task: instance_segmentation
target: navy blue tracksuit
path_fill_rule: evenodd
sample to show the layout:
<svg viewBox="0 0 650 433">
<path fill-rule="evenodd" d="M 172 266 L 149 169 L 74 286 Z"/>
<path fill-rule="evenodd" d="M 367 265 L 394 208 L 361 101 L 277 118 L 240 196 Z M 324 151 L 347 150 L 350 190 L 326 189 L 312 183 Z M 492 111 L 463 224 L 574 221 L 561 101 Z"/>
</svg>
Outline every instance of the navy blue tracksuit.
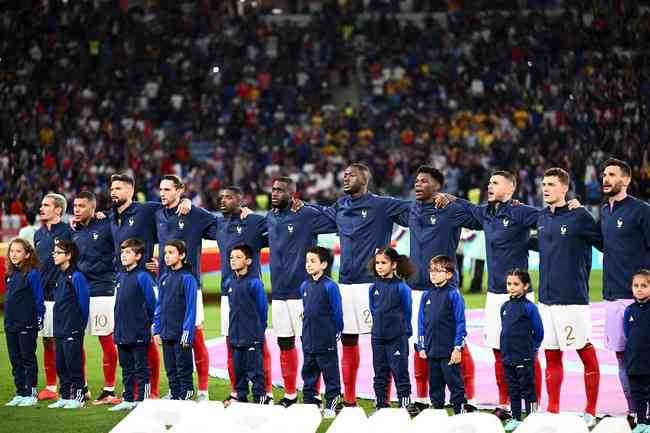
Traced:
<svg viewBox="0 0 650 433">
<path fill-rule="evenodd" d="M 177 214 L 177 207 L 171 209 L 163 207 L 157 210 L 155 214 L 156 225 L 159 248 L 159 262 L 160 274 L 167 272 L 167 267 L 164 261 L 164 246 L 168 241 L 175 240 L 181 240 L 185 242 L 187 249 L 187 257 L 186 261 L 191 264 L 194 275 L 200 278 L 201 272 L 201 263 L 202 241 L 204 239 L 216 240 L 218 223 L 221 219 L 202 208 L 193 207 L 187 215 L 181 215 Z"/>
<path fill-rule="evenodd" d="M 11 273 L 6 279 L 6 291 L 4 307 L 4 326 L 7 342 L 7 347 L 12 369 L 17 396 L 27 397 L 36 395 L 36 390 L 38 374 L 38 369 L 36 355 L 36 344 L 38 331 L 42 324 L 45 311 L 43 295 L 43 287 L 40 274 L 37 270 L 33 269 L 24 274 L 18 270 Z"/>
<path fill-rule="evenodd" d="M 316 403 L 316 385 L 322 373 L 326 388 L 325 397 L 325 407 L 334 410 L 338 401 L 341 390 L 337 346 L 337 338 L 343 330 L 343 317 L 341 295 L 337 284 L 327 276 L 323 275 L 315 281 L 311 276 L 299 287 L 304 306 L 302 337 L 303 361 L 302 374 L 303 384 L 303 400 L 306 405 Z"/>
<path fill-rule="evenodd" d="M 408 215 L 411 202 L 390 197 L 378 196 L 372 193 L 367 193 L 355 199 L 348 195 L 342 197 L 331 207 L 315 206 L 336 222 L 341 248 L 339 279 L 339 284 L 355 284 L 372 283 L 374 278 L 367 270 L 367 264 L 377 250 L 390 244 L 393 226 L 394 222 L 407 227 L 404 217 Z"/>
<path fill-rule="evenodd" d="M 120 365 L 122 369 L 123 383 L 124 387 L 123 400 L 130 402 L 134 402 L 133 388 L 135 382 L 138 386 L 138 395 L 135 401 L 141 401 L 148 397 L 150 373 L 147 361 L 147 353 L 151 336 L 151 326 L 155 315 L 156 301 L 155 291 L 157 287 L 151 275 L 144 269 L 137 267 L 129 271 L 125 271 L 118 274 L 116 287 L 114 340 L 117 345 Z"/>
<path fill-rule="evenodd" d="M 506 279 L 506 273 L 510 270 L 516 268 L 528 270 L 528 251 L 529 231 L 536 226 L 539 213 L 538 209 L 524 205 L 512 205 L 511 200 L 503 203 L 491 203 L 483 205 L 475 205 L 465 200 L 457 200 L 474 218 L 476 223 L 481 226 L 485 234 L 486 246 L 486 255 L 488 270 L 488 292 L 499 294 L 507 294 Z M 533 291 L 532 284 L 529 291 Z"/>
<path fill-rule="evenodd" d="M 412 309 L 411 289 L 400 279 L 394 277 L 389 279 L 378 278 L 369 288 L 369 305 L 373 320 L 371 339 L 374 373 L 374 387 L 377 408 L 388 407 L 390 403 L 386 402 L 388 382 L 391 373 L 394 378 L 401 407 L 407 407 L 410 403 L 411 386 L 408 369 L 408 361 L 409 351 L 408 340 L 412 333 L 411 317 Z"/>
<path fill-rule="evenodd" d="M 602 249 L 602 238 L 600 229 L 591 215 L 583 208 L 570 210 L 565 206 L 555 208 L 555 212 L 551 212 L 548 207 L 539 213 L 537 224 L 538 236 L 537 240 L 531 239 L 531 248 L 539 251 L 540 257 L 539 272 L 540 276 L 539 297 L 539 302 L 548 305 L 589 305 L 589 276 L 591 268 L 592 246 Z"/>
<path fill-rule="evenodd" d="M 324 213 L 306 205 L 297 212 L 293 212 L 289 209 L 268 212 L 266 217 L 268 232 L 268 241 L 270 248 L 270 265 L 272 289 L 272 300 L 279 300 L 300 299 L 299 288 L 303 281 L 309 277 L 305 269 L 306 253 L 309 248 L 317 245 L 318 234 L 336 232 L 336 223 Z"/>
<path fill-rule="evenodd" d="M 603 271 L 603 296 L 605 300 L 632 299 L 631 283 L 633 274 L 640 269 L 650 269 L 650 204 L 629 195 L 627 197 L 610 207 L 609 202 L 603 204 L 600 223 L 604 244 Z"/>
<path fill-rule="evenodd" d="M 56 340 L 56 364 L 60 387 L 60 398 L 66 400 L 73 398 L 83 402 L 84 394 L 83 389 L 85 384 L 82 361 L 83 345 L 84 334 L 88 320 L 90 291 L 88 283 L 82 273 L 73 266 L 63 272 L 59 272 L 54 292 L 54 309 L 53 313 L 54 327 L 54 336 Z"/>
<path fill-rule="evenodd" d="M 109 219 L 98 220 L 93 218 L 86 225 L 77 224 L 76 230 L 72 232 L 72 238 L 79 250 L 79 258 L 76 265 L 79 271 L 83 273 L 89 284 L 91 297 L 114 296 L 115 276 L 114 243 Z"/>
<path fill-rule="evenodd" d="M 222 297 L 227 291 L 230 280 L 235 278 L 234 273 L 230 267 L 230 263 L 229 259 L 232 248 L 239 244 L 245 244 L 250 246 L 253 251 L 252 263 L 248 270 L 249 274 L 261 279 L 260 253 L 262 248 L 268 246 L 268 231 L 266 222 L 266 218 L 260 215 L 252 214 L 241 220 L 240 212 L 234 214 L 218 218 L 218 226 L 216 236 L 220 252 L 221 264 L 221 291 Z"/>
<path fill-rule="evenodd" d="M 529 414 L 531 410 L 530 405 L 537 401 L 535 388 L 534 365 L 538 349 L 544 337 L 544 331 L 540 315 L 535 304 L 523 296 L 512 298 L 501 306 L 501 322 L 502 326 L 500 338 L 500 347 L 512 410 L 513 419 L 521 420 L 522 398 L 526 401 L 527 410 Z"/>
<path fill-rule="evenodd" d="M 54 263 L 52 254 L 55 244 L 60 240 L 70 240 L 72 236 L 72 232 L 68 224 L 62 222 L 53 225 L 48 229 L 47 225 L 43 225 L 35 232 L 34 239 L 34 244 L 40 267 L 41 277 L 43 285 L 44 295 L 45 301 L 54 301 L 54 288 L 56 284 L 59 272 L 59 268 Z"/>
<path fill-rule="evenodd" d="M 650 424 L 648 413 L 650 406 L 650 306 L 648 302 L 641 303 L 637 301 L 626 308 L 623 321 L 624 332 L 627 340 L 624 355 L 624 360 L 636 409 L 637 419 L 637 424 Z"/>
<path fill-rule="evenodd" d="M 130 238 L 142 240 L 145 244 L 145 251 L 140 263 L 145 263 L 151 259 L 157 238 L 157 231 L 155 214 L 163 205 L 157 202 L 148 202 L 144 203 L 134 202 L 120 214 L 117 209 L 113 209 L 109 216 L 114 244 L 114 248 L 115 268 L 119 271 L 123 271 L 124 269 L 119 258 L 121 254 L 121 243 Z"/>
<path fill-rule="evenodd" d="M 443 409 L 445 400 L 445 384 L 450 389 L 450 401 L 454 407 L 454 413 L 460 413 L 465 399 L 464 385 L 460 370 L 460 364 L 449 365 L 452 350 L 460 350 L 465 343 L 466 332 L 465 311 L 464 301 L 456 286 L 449 282 L 441 287 L 434 287 L 423 295 L 418 316 L 418 351 L 425 350 L 429 366 L 429 381 L 430 397 L 433 407 L 437 409 Z"/>
<path fill-rule="evenodd" d="M 196 301 L 198 290 L 198 282 L 193 274 L 185 268 L 177 270 L 170 269 L 167 273 L 161 275 L 158 286 L 159 293 L 155 309 L 153 330 L 154 334 L 160 335 L 163 343 L 163 356 L 172 399 L 179 400 L 187 400 L 191 398 L 194 392 L 192 375 L 193 371 L 193 361 L 192 346 L 194 338 L 196 314 Z"/>
<path fill-rule="evenodd" d="M 251 381 L 254 401 L 260 402 L 265 400 L 265 378 L 263 366 L 263 346 L 265 339 L 264 334 L 267 326 L 268 304 L 262 281 L 253 274 L 247 273 L 242 276 L 233 275 L 228 284 L 226 292 L 229 300 L 229 341 L 233 354 L 233 364 L 235 376 L 235 390 L 237 394 L 237 401 L 248 402 L 248 382 Z"/>
</svg>

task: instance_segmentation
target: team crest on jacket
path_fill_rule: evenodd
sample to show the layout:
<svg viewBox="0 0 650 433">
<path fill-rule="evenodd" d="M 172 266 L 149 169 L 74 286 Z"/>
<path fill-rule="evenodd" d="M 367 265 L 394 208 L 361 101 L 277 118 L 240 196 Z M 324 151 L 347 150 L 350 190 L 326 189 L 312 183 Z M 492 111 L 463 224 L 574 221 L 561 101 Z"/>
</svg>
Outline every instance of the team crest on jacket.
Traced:
<svg viewBox="0 0 650 433">
<path fill-rule="evenodd" d="M 182 230 L 183 230 L 185 224 L 183 220 L 181 219 L 179 219 L 178 224 L 179 229 Z"/>
<path fill-rule="evenodd" d="M 566 225 L 562 225 L 560 228 L 560 234 L 563 236 L 565 236 L 567 232 L 567 227 Z"/>
<path fill-rule="evenodd" d="M 366 209 L 362 209 L 364 210 L 361 210 L 361 214 L 362 218 L 366 218 L 368 213 Z"/>
<path fill-rule="evenodd" d="M 290 223 L 287 227 L 287 229 L 289 233 L 293 233 L 294 229 L 294 226 L 291 224 Z"/>
<path fill-rule="evenodd" d="M 242 228 L 239 224 L 237 227 L 236 225 L 236 230 L 238 234 L 241 234 L 242 232 Z"/>
<path fill-rule="evenodd" d="M 98 240 L 99 236 L 100 235 L 96 232 L 93 232 L 92 235 L 92 239 L 94 240 Z"/>
<path fill-rule="evenodd" d="M 135 222 L 134 218 L 132 217 L 131 216 L 128 220 L 128 222 L 129 226 L 133 226 Z"/>
<path fill-rule="evenodd" d="M 508 218 L 504 218 L 502 222 L 503 223 L 503 227 L 506 228 L 507 228 L 509 224 L 509 220 Z"/>
<path fill-rule="evenodd" d="M 436 225 L 437 221 L 437 220 L 436 216 L 431 216 L 430 219 L 431 225 Z"/>
<path fill-rule="evenodd" d="M 619 217 L 617 220 L 617 228 L 622 228 L 624 223 L 623 219 Z"/>
</svg>

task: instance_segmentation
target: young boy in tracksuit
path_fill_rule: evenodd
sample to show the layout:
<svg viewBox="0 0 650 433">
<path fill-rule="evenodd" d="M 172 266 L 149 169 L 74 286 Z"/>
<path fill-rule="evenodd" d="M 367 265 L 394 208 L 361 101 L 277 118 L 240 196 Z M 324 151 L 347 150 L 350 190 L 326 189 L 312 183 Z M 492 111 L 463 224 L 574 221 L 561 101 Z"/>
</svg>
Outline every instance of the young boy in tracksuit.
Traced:
<svg viewBox="0 0 650 433">
<path fill-rule="evenodd" d="M 343 329 L 343 316 L 341 295 L 337 284 L 327 276 L 326 272 L 333 262 L 333 258 L 330 250 L 317 246 L 307 249 L 305 268 L 310 277 L 299 287 L 304 309 L 302 335 L 303 363 L 302 373 L 303 383 L 303 403 L 308 404 L 320 404 L 316 387 L 322 373 L 326 387 L 324 417 L 333 418 L 340 396 L 341 388 L 338 361 L 337 341 Z"/>
<path fill-rule="evenodd" d="M 253 402 L 267 405 L 270 401 L 265 392 L 265 377 L 263 363 L 263 349 L 268 312 L 268 302 L 262 281 L 254 275 L 248 272 L 253 260 L 253 249 L 244 243 L 233 247 L 230 252 L 230 266 L 234 274 L 227 286 L 227 294 L 229 301 L 229 342 L 233 355 L 233 362 L 235 381 L 236 401 L 247 402 L 249 389 L 248 382 L 250 377 L 252 384 Z"/>
<path fill-rule="evenodd" d="M 430 277 L 434 287 L 425 293 L 422 298 L 418 318 L 418 348 L 420 357 L 428 360 L 429 368 L 429 389 L 431 402 L 434 408 L 439 409 L 444 408 L 445 398 L 445 384 L 450 390 L 450 401 L 456 414 L 462 413 L 466 402 L 463 382 L 460 369 L 461 353 L 467 333 L 465 323 L 465 310 L 464 301 L 457 287 L 452 281 L 455 270 L 455 259 L 442 255 L 431 258 L 430 267 Z"/>
<path fill-rule="evenodd" d="M 505 426 L 505 431 L 512 431 L 517 428 L 521 421 L 522 397 L 526 403 L 526 410 L 529 414 L 536 411 L 537 402 L 534 366 L 539 348 L 544 337 L 544 331 L 541 318 L 537 306 L 525 296 L 530 287 L 530 276 L 526 270 L 514 269 L 507 273 L 507 288 L 511 299 L 501 306 L 501 324 L 500 347 L 509 396 L 511 402 L 512 418 Z"/>
<path fill-rule="evenodd" d="M 121 244 L 121 261 L 124 271 L 118 274 L 116 287 L 114 340 L 118 348 L 119 363 L 122 369 L 123 385 L 123 401 L 119 404 L 110 408 L 109 411 L 129 410 L 134 408 L 138 403 L 149 397 L 150 385 L 150 373 L 147 362 L 147 354 L 151 336 L 151 331 L 156 305 L 155 284 L 151 274 L 139 265 L 145 250 L 145 242 L 135 239 L 128 239 Z M 137 383 L 138 396 L 134 398 L 134 383 Z"/>
<path fill-rule="evenodd" d="M 54 292 L 54 308 L 53 313 L 54 335 L 56 343 L 56 363 L 60 386 L 60 399 L 47 407 L 54 408 L 76 409 L 84 406 L 84 377 L 82 357 L 84 335 L 88 320 L 90 291 L 88 283 L 82 273 L 77 270 L 76 265 L 79 255 L 78 248 L 72 240 L 60 240 L 55 246 L 53 252 L 54 263 L 59 267 L 60 272 L 58 276 Z"/>
<path fill-rule="evenodd" d="M 411 387 L 408 366 L 409 349 L 408 340 L 412 333 L 411 316 L 412 303 L 411 290 L 402 279 L 407 279 L 414 273 L 414 269 L 408 257 L 398 254 L 395 249 L 389 247 L 378 250 L 369 264 L 369 270 L 377 279 L 369 288 L 369 306 L 373 321 L 371 335 L 374 375 L 374 387 L 376 398 L 376 409 L 389 408 L 388 382 L 393 377 L 395 381 L 400 407 L 407 408 L 416 415 L 416 410 L 411 404 Z"/>
<path fill-rule="evenodd" d="M 643 269 L 636 272 L 633 277 L 632 288 L 635 301 L 627 307 L 624 313 L 623 324 L 626 341 L 624 359 L 630 383 L 632 397 L 635 406 L 637 426 L 632 433 L 650 432 L 650 421 L 647 416 L 650 404 L 650 310 L 650 302 L 650 270 Z"/>
<path fill-rule="evenodd" d="M 6 295 L 4 305 L 4 326 L 7 343 L 7 347 L 16 389 L 16 395 L 4 406 L 32 406 L 37 404 L 37 387 L 38 369 L 36 355 L 37 334 L 43 323 L 45 309 L 41 274 L 37 271 L 38 261 L 34 247 L 27 241 L 17 237 L 9 243 L 7 262 Z"/>
<path fill-rule="evenodd" d="M 153 332 L 155 342 L 163 347 L 163 356 L 172 400 L 190 400 L 194 394 L 193 381 L 193 359 L 192 348 L 195 329 L 196 311 L 196 301 L 198 290 L 198 282 L 191 270 L 191 265 L 185 262 L 187 255 L 187 249 L 185 243 L 180 240 L 173 240 L 166 243 L 164 247 L 164 258 L 169 270 L 161 276 L 158 286 L 159 292 L 154 318 Z"/>
</svg>

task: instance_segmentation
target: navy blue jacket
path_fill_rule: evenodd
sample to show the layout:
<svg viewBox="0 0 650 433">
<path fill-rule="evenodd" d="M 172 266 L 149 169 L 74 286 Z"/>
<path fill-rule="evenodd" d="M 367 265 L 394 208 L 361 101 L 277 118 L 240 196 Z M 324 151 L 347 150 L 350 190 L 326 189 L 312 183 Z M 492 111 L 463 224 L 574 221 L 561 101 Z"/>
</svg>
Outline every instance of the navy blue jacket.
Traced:
<svg viewBox="0 0 650 433">
<path fill-rule="evenodd" d="M 6 279 L 6 290 L 4 304 L 4 326 L 6 332 L 18 332 L 30 329 L 38 330 L 41 326 L 45 312 L 42 281 L 40 274 L 37 270 L 31 269 L 26 275 L 19 271 L 12 272 Z"/>
<path fill-rule="evenodd" d="M 309 248 L 317 245 L 319 234 L 336 232 L 336 224 L 332 219 L 312 207 L 306 206 L 295 212 L 288 210 L 267 213 L 268 240 L 270 248 L 270 263 L 272 290 L 272 300 L 300 299 L 299 288 L 302 282 L 306 280 L 308 276 L 305 269 L 306 253 Z"/>
<path fill-rule="evenodd" d="M 229 340 L 231 345 L 237 347 L 247 347 L 264 342 L 264 334 L 267 326 L 268 308 L 268 303 L 263 284 L 261 280 L 251 273 L 247 273 L 243 276 L 231 278 L 226 291 L 229 303 Z"/>
<path fill-rule="evenodd" d="M 79 250 L 80 255 L 77 264 L 78 270 L 82 272 L 89 283 L 91 296 L 114 296 L 115 274 L 114 245 L 110 222 L 108 219 L 99 220 L 92 218 L 86 226 L 78 224 L 75 231 L 72 232 L 72 238 Z"/>
<path fill-rule="evenodd" d="M 52 225 L 50 231 L 44 224 L 35 232 L 34 239 L 34 244 L 39 263 L 44 292 L 44 299 L 47 301 L 53 301 L 54 297 L 54 289 L 58 277 L 59 269 L 54 263 L 52 254 L 55 244 L 60 240 L 70 240 L 72 237 L 72 232 L 67 223 L 61 222 Z"/>
<path fill-rule="evenodd" d="M 121 251 L 120 246 L 123 241 L 131 238 L 142 240 L 145 244 L 145 251 L 140 263 L 145 263 L 151 259 L 154 249 L 154 245 L 157 241 L 157 229 L 155 217 L 155 212 L 162 208 L 162 204 L 157 202 L 148 202 L 144 203 L 132 202 L 132 204 L 120 214 L 114 208 L 109 216 L 114 243 L 114 255 L 117 271 L 123 271 L 124 269 L 120 260 Z"/>
<path fill-rule="evenodd" d="M 540 213 L 537 224 L 538 238 L 531 241 L 531 248 L 539 251 L 540 255 L 539 271 L 540 275 L 539 302 L 549 305 L 589 305 L 589 275 L 591 270 L 592 252 L 592 245 L 602 249 L 602 238 L 600 228 L 591 215 L 585 208 L 570 210 L 565 206 L 556 209 L 554 214 L 547 207 Z"/>
<path fill-rule="evenodd" d="M 86 328 L 89 314 L 89 305 L 90 291 L 88 283 L 83 274 L 73 267 L 69 267 L 65 272 L 59 272 L 54 292 L 53 329 L 55 338 L 66 338 L 76 336 L 83 336 Z"/>
<path fill-rule="evenodd" d="M 650 307 L 648 302 L 644 303 L 635 302 L 627 307 L 625 311 L 623 321 L 624 333 L 627 340 L 624 355 L 624 359 L 628 375 L 646 375 L 650 374 L 650 313 L 648 310 Z"/>
<path fill-rule="evenodd" d="M 608 202 L 603 205 L 601 215 L 601 226 L 604 243 L 603 272 L 603 297 L 608 300 L 633 298 L 631 284 L 633 274 L 640 269 L 650 269 L 650 205 L 629 195 L 618 203 L 617 201 L 611 209 Z"/>
<path fill-rule="evenodd" d="M 130 271 L 120 272 L 117 277 L 115 306 L 114 308 L 115 326 L 113 338 L 116 344 L 132 345 L 137 344 L 148 344 L 151 338 L 151 327 L 154 318 L 156 306 L 156 295 L 157 287 L 150 273 L 139 266 Z"/>
<path fill-rule="evenodd" d="M 339 276 L 339 284 L 352 284 L 371 283 L 374 278 L 367 270 L 367 264 L 377 250 L 390 245 L 391 237 L 394 223 L 407 226 L 403 217 L 408 214 L 411 202 L 390 197 L 378 196 L 371 193 L 367 193 L 362 196 L 354 199 L 347 195 L 342 197 L 331 207 L 318 207 L 336 222 L 340 242 L 341 252 Z"/>
<path fill-rule="evenodd" d="M 183 268 L 179 270 L 169 270 L 159 278 L 158 295 L 154 316 L 153 332 L 164 340 L 172 340 L 192 346 L 195 332 L 197 292 L 199 287 L 196 278 L 187 270 Z"/>
<path fill-rule="evenodd" d="M 314 280 L 311 276 L 303 282 L 299 289 L 301 294 L 304 310 L 303 315 L 302 346 L 304 353 L 321 353 L 337 350 L 337 337 L 343 330 L 344 325 L 341 296 L 338 285 L 324 274 L 318 280 Z"/>
<path fill-rule="evenodd" d="M 253 258 L 252 263 L 248 270 L 249 274 L 261 279 L 260 256 L 260 250 L 268 245 L 268 231 L 265 217 L 260 215 L 253 214 L 248 216 L 242 220 L 239 213 L 224 217 L 219 217 L 218 228 L 216 236 L 220 252 L 221 264 L 221 293 L 225 294 L 229 281 L 234 278 L 234 274 L 231 268 L 229 259 L 232 248 L 239 244 L 248 244 L 253 250 Z"/>
<path fill-rule="evenodd" d="M 510 300 L 504 303 L 501 308 L 501 324 L 500 347 L 502 359 L 504 364 L 509 365 L 530 361 L 534 359 L 544 337 L 544 331 L 541 318 L 537 306 L 524 296 L 515 298 L 511 297 Z"/>
<path fill-rule="evenodd" d="M 481 226 L 477 223 L 475 219 L 460 203 L 451 202 L 446 208 L 438 209 L 433 203 L 412 202 L 406 221 L 410 232 L 410 259 L 416 266 L 418 272 L 408 281 L 411 288 L 418 290 L 425 290 L 433 287 L 429 274 L 429 264 L 431 259 L 438 255 L 444 255 L 455 258 L 462 227 L 480 230 Z M 456 271 L 452 280 L 452 284 L 458 284 L 458 271 Z"/>
<path fill-rule="evenodd" d="M 217 236 L 218 218 L 206 210 L 198 207 L 193 207 L 187 215 L 176 215 L 177 207 L 172 209 L 160 208 L 155 214 L 157 231 L 157 235 L 159 246 L 159 265 L 161 274 L 167 271 L 168 268 L 164 261 L 164 246 L 168 241 L 175 240 L 181 240 L 185 242 L 187 249 L 187 260 L 192 266 L 193 273 L 200 278 L 201 272 L 201 263 L 202 241 L 204 239 L 216 240 Z"/>
<path fill-rule="evenodd" d="M 375 282 L 369 287 L 369 307 L 372 315 L 373 323 L 371 332 L 372 338 L 383 339 L 392 339 L 403 336 L 411 336 L 413 331 L 411 323 L 412 311 L 412 305 L 411 288 L 400 279 L 396 278 L 385 279 L 377 278 Z"/>
<path fill-rule="evenodd" d="M 424 350 L 429 358 L 449 358 L 453 349 L 462 347 L 465 343 L 466 331 L 465 310 L 464 299 L 455 285 L 448 283 L 446 285 L 426 291 L 421 300 L 418 318 L 418 350 Z"/>
<path fill-rule="evenodd" d="M 531 229 L 537 225 L 538 209 L 524 205 L 513 206 L 511 201 L 500 203 L 498 207 L 493 204 L 475 205 L 465 200 L 457 200 L 474 218 L 484 231 L 486 242 L 486 256 L 488 268 L 488 292 L 502 294 L 507 294 L 506 279 L 506 273 L 513 268 L 528 269 L 528 243 Z"/>
</svg>

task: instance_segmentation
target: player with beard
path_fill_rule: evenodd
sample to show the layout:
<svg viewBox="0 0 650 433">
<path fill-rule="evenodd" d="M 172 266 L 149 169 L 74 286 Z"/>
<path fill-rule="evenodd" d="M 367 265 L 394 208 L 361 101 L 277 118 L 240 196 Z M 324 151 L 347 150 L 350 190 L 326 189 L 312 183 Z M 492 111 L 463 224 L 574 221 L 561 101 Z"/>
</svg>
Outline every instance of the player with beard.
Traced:
<svg viewBox="0 0 650 433">
<path fill-rule="evenodd" d="M 603 275 L 603 295 L 606 310 L 605 327 L 605 347 L 610 350 L 616 352 L 619 370 L 619 377 L 627 402 L 630 415 L 635 411 L 628 378 L 623 357 L 626 341 L 623 331 L 623 315 L 626 307 L 635 301 L 630 285 L 633 276 L 638 270 L 650 268 L 650 205 L 628 194 L 627 191 L 631 182 L 631 168 L 627 162 L 612 158 L 605 161 L 602 180 L 603 193 L 607 199 L 602 208 L 600 223 L 604 242 Z M 633 416 L 629 415 L 628 420 L 633 420 Z"/>
<path fill-rule="evenodd" d="M 272 210 L 266 217 L 270 250 L 270 265 L 272 288 L 272 310 L 273 328 L 277 337 L 277 342 L 280 349 L 280 361 L 285 393 L 279 404 L 288 407 L 297 401 L 296 383 L 298 370 L 298 356 L 294 339 L 301 336 L 302 328 L 303 302 L 300 293 L 300 286 L 308 277 L 305 267 L 307 250 L 317 245 L 319 234 L 336 232 L 337 227 L 333 220 L 318 210 L 308 206 L 302 207 L 294 213 L 290 208 L 296 191 L 294 181 L 288 177 L 279 177 L 273 181 L 271 198 Z"/>
<path fill-rule="evenodd" d="M 40 333 L 43 338 L 43 354 L 46 388 L 40 391 L 38 395 L 38 400 L 48 400 L 57 398 L 56 386 L 57 382 L 56 359 L 56 352 L 53 329 L 54 289 L 57 281 L 59 270 L 55 264 L 52 255 L 54 248 L 59 240 L 71 240 L 71 231 L 69 226 L 61 220 L 66 211 L 67 201 L 62 195 L 54 193 L 48 193 L 42 200 L 39 212 L 41 225 L 34 235 L 34 244 L 38 260 L 41 265 L 40 269 L 42 278 L 46 311 L 44 316 L 43 327 Z"/>
<path fill-rule="evenodd" d="M 406 226 L 404 219 L 409 213 L 410 201 L 375 195 L 367 190 L 371 179 L 370 169 L 362 163 L 352 163 L 345 170 L 343 176 L 343 190 L 345 194 L 331 207 L 316 206 L 336 223 L 341 249 L 339 277 L 339 286 L 342 298 L 344 321 L 344 328 L 341 339 L 343 350 L 341 362 L 342 375 L 344 386 L 344 399 L 343 406 L 356 406 L 356 382 L 360 361 L 359 334 L 371 333 L 372 319 L 369 307 L 368 289 L 375 278 L 368 272 L 366 265 L 374 256 L 376 251 L 390 244 L 394 222 Z"/>
<path fill-rule="evenodd" d="M 131 176 L 124 174 L 113 174 L 111 178 L 111 199 L 113 208 L 109 216 L 114 244 L 114 254 L 116 266 L 116 270 L 120 271 L 124 270 L 120 260 L 122 242 L 128 239 L 139 239 L 145 243 L 145 249 L 141 261 L 146 263 L 147 269 L 152 270 L 156 269 L 157 265 L 151 261 L 154 248 L 157 238 L 157 231 L 155 213 L 162 208 L 162 203 L 152 202 L 141 203 L 132 201 L 135 191 L 135 182 Z M 151 398 L 159 398 L 160 356 L 157 346 L 152 342 L 149 347 L 148 360 L 151 373 Z M 191 200 L 184 198 L 181 202 L 177 211 L 183 216 L 191 210 Z"/>
<path fill-rule="evenodd" d="M 229 332 L 229 312 L 228 291 L 230 282 L 236 276 L 230 266 L 230 254 L 233 247 L 242 244 L 248 245 L 252 250 L 251 264 L 247 272 L 253 277 L 261 279 L 260 254 L 262 248 L 268 246 L 268 231 L 265 217 L 247 212 L 242 207 L 242 192 L 238 187 L 229 186 L 222 189 L 220 193 L 220 210 L 223 216 L 218 223 L 217 238 L 221 260 L 221 334 L 226 336 L 228 351 L 227 366 L 231 384 L 231 393 L 224 403 L 228 404 L 237 398 L 235 388 L 236 383 L 233 364 L 233 354 L 228 336 Z M 263 346 L 265 386 L 267 394 L 271 398 L 264 401 L 272 401 L 271 358 L 266 341 Z"/>
</svg>

